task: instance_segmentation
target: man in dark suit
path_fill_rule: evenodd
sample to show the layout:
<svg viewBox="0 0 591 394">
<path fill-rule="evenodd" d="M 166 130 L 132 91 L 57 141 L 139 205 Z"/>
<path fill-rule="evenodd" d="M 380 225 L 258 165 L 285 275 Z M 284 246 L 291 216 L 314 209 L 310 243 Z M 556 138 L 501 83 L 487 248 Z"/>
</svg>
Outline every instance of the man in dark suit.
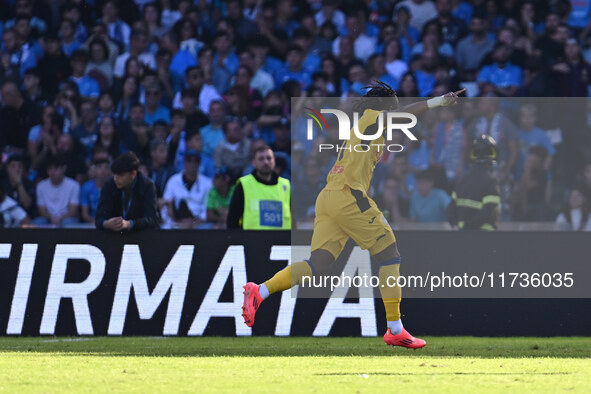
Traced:
<svg viewBox="0 0 591 394">
<path fill-rule="evenodd" d="M 159 228 L 159 222 L 156 199 L 156 189 L 153 181 L 138 172 L 140 161 L 132 151 L 119 156 L 113 163 L 111 169 L 114 174 L 112 178 L 108 179 L 101 190 L 97 211 L 95 224 L 98 229 L 105 229 L 113 231 L 123 231 L 140 230 L 152 228 Z"/>
</svg>

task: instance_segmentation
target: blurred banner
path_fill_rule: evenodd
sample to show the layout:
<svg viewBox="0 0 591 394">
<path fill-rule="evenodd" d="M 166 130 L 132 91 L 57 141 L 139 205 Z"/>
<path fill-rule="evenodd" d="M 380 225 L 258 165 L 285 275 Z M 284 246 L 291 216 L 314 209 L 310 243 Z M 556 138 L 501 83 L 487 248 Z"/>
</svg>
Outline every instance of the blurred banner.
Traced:
<svg viewBox="0 0 591 394">
<path fill-rule="evenodd" d="M 262 282 L 287 265 L 292 255 L 291 232 L 174 231 L 115 234 L 90 230 L 1 230 L 0 235 L 0 335 L 219 335 L 223 336 L 246 335 L 310 336 L 381 335 L 385 326 L 383 306 L 379 298 L 359 298 L 354 294 L 335 296 L 328 299 L 295 299 L 289 291 L 269 297 L 257 314 L 256 323 L 252 329 L 245 326 L 241 315 L 242 287 L 247 281 Z M 444 299 L 435 292 L 430 299 L 404 299 L 402 305 L 403 318 L 420 335 L 591 335 L 590 299 Z M 489 272 L 499 273 L 516 262 L 526 259 L 557 271 L 571 270 L 588 264 L 588 240 L 578 234 L 552 233 L 455 233 L 431 232 L 400 232 L 399 238 L 403 244 L 403 274 L 411 273 L 417 267 L 429 267 L 447 271 L 451 263 L 466 266 L 475 261 L 487 264 Z M 578 277 L 575 272 L 570 293 L 561 293 L 549 288 L 524 291 L 517 281 L 515 294 L 511 286 L 495 289 L 496 296 L 547 297 L 590 297 L 589 275 Z M 349 243 L 336 266 L 346 266 L 354 255 L 371 266 L 367 253 Z M 296 232 L 294 236 L 302 246 L 310 240 L 311 232 Z M 482 293 L 470 288 L 465 296 L 478 297 Z M 404 297 L 413 297 L 412 292 L 404 290 Z M 404 311 L 412 311 L 407 318 Z"/>
</svg>

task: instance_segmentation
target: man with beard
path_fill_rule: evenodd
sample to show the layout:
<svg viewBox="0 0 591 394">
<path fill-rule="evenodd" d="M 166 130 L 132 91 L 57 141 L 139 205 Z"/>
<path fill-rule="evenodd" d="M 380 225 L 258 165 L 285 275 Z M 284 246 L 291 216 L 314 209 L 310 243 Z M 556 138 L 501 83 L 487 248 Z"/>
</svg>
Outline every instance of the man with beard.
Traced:
<svg viewBox="0 0 591 394">
<path fill-rule="evenodd" d="M 229 208 L 227 223 L 227 228 L 241 228 L 245 230 L 291 230 L 291 186 L 289 180 L 278 176 L 274 171 L 275 165 L 274 153 L 269 146 L 263 146 L 256 149 L 253 160 L 254 171 L 250 174 L 239 178 Z"/>
</svg>

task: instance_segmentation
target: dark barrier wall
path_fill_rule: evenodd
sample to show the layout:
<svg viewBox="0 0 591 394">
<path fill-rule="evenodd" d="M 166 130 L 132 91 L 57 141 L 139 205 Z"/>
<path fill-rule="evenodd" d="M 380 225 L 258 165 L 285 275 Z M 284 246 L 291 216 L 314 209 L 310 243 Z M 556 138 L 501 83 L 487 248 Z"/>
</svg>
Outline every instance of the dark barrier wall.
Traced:
<svg viewBox="0 0 591 394">
<path fill-rule="evenodd" d="M 318 299 L 294 299 L 289 292 L 271 297 L 257 313 L 255 326 L 252 330 L 243 325 L 241 314 L 242 286 L 247 280 L 261 282 L 285 266 L 290 258 L 291 234 L 279 232 L 168 231 L 116 234 L 86 230 L 0 230 L 0 335 L 269 335 L 382 335 L 385 327 L 383 305 L 379 299 L 354 300 L 327 307 L 327 301 Z M 403 323 L 418 335 L 466 335 L 489 336 L 534 335 L 538 336 L 591 335 L 591 299 L 408 299 L 403 301 Z M 406 264 L 439 251 L 452 251 L 453 258 L 472 258 L 489 245 L 491 251 L 504 251 L 498 255 L 527 256 L 533 245 L 549 245 L 557 251 L 556 255 L 546 253 L 546 258 L 555 260 L 557 255 L 570 259 L 589 255 L 587 237 L 555 233 L 496 233 L 489 243 L 482 241 L 486 234 L 423 232 L 402 232 L 397 235 Z M 304 241 L 311 233 L 301 233 Z M 450 253 L 440 253 L 443 261 Z"/>
</svg>

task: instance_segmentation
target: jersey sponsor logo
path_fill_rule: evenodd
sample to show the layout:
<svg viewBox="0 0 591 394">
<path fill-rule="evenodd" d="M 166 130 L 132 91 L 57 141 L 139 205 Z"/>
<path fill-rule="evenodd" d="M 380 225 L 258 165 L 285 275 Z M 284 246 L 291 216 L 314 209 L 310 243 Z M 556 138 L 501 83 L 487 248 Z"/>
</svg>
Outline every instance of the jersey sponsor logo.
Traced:
<svg viewBox="0 0 591 394">
<path fill-rule="evenodd" d="M 335 165 L 331 170 L 329 173 L 329 175 L 339 174 L 343 172 L 344 170 L 344 166 L 340 165 Z"/>
</svg>

